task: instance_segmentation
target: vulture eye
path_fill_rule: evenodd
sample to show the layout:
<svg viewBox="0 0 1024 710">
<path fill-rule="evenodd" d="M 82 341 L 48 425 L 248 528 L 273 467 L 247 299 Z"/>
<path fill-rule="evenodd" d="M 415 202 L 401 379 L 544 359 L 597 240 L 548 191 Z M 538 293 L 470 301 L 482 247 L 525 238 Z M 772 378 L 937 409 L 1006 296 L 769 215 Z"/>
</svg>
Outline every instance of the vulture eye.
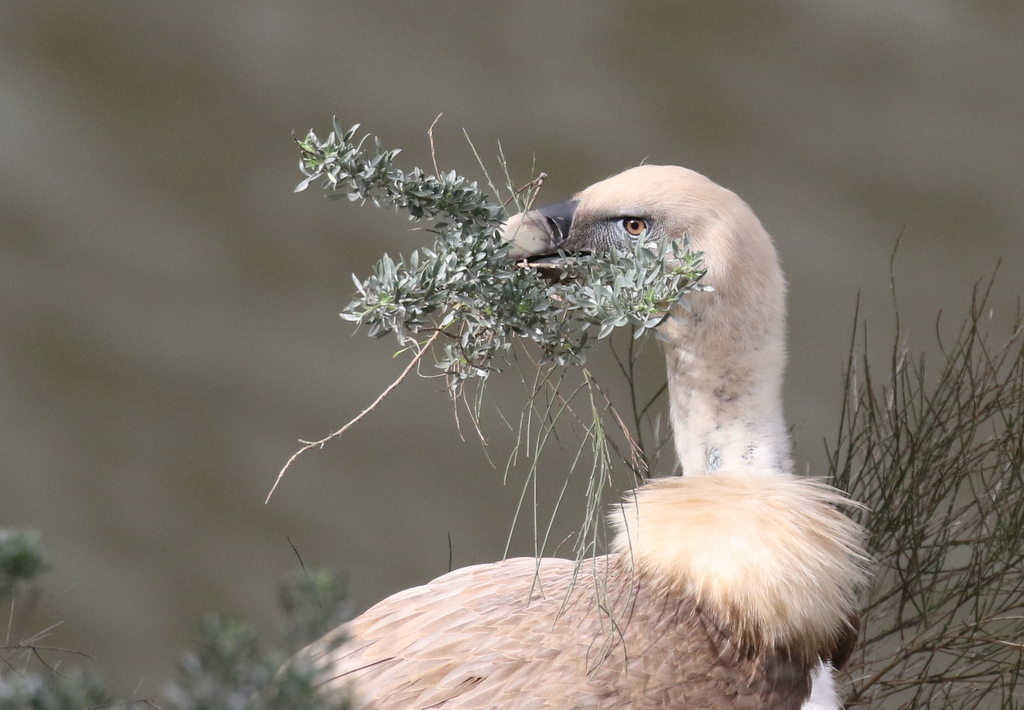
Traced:
<svg viewBox="0 0 1024 710">
<path fill-rule="evenodd" d="M 621 223 L 626 232 L 636 240 L 645 234 L 648 228 L 647 221 L 643 219 L 634 217 L 626 217 L 621 220 Z"/>
</svg>

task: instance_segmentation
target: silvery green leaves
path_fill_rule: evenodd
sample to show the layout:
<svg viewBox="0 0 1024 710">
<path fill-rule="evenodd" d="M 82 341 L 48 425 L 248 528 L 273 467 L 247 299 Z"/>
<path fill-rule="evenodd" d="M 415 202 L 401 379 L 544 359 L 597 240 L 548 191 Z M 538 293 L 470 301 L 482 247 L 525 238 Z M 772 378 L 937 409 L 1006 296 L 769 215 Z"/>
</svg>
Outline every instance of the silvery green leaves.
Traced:
<svg viewBox="0 0 1024 710">
<path fill-rule="evenodd" d="M 448 375 L 453 390 L 470 378 L 485 378 L 504 362 L 516 337 L 536 343 L 544 361 L 566 364 L 583 363 L 589 341 L 608 337 L 617 327 L 633 325 L 638 336 L 662 324 L 675 304 L 686 306 L 685 295 L 701 287 L 701 254 L 690 251 L 687 244 L 643 242 L 620 251 L 598 255 L 563 255 L 553 263 L 538 266 L 512 261 L 498 231 L 506 214 L 473 183 L 453 172 L 440 176 L 427 175 L 419 169 L 406 173 L 393 166 L 398 150 L 384 150 L 379 140 L 355 139 L 358 125 L 344 132 L 335 122 L 335 130 L 322 141 L 313 132 L 300 141 L 301 168 L 306 177 L 296 189 L 300 190 L 317 180 L 333 195 L 405 210 L 413 220 L 431 220 L 435 239 L 433 246 L 413 251 L 408 258 L 384 255 L 366 279 L 354 277 L 358 292 L 341 317 L 366 325 L 373 338 L 395 333 L 403 346 L 413 343 L 419 334 L 443 330 L 445 343 L 435 365 Z"/>
<path fill-rule="evenodd" d="M 446 232 L 467 230 L 481 234 L 493 234 L 504 218 L 502 209 L 488 201 L 477 185 L 452 172 L 442 176 L 425 175 L 418 167 L 408 174 L 394 167 L 394 161 L 400 150 L 384 150 L 378 138 L 374 140 L 374 149 L 372 157 L 364 146 L 369 136 L 354 142 L 358 124 L 344 132 L 335 120 L 334 129 L 323 142 L 311 131 L 305 139 L 297 140 L 301 152 L 300 169 L 307 177 L 295 188 L 297 193 L 319 179 L 323 188 L 334 193 L 331 197 L 347 197 L 351 200 L 370 200 L 379 206 L 393 207 L 408 211 L 411 219 L 439 220 L 438 229 Z"/>
<path fill-rule="evenodd" d="M 681 244 L 674 241 L 642 241 L 631 247 L 596 257 L 592 255 L 572 258 L 583 270 L 582 278 L 574 282 L 565 297 L 571 298 L 578 312 L 576 317 L 584 323 L 600 326 L 596 338 L 602 339 L 610 335 L 614 328 L 633 325 L 635 339 L 655 329 L 671 316 L 671 309 L 678 305 L 689 311 L 686 295 L 695 291 L 710 291 L 711 287 L 699 283 L 704 274 L 701 253 L 690 251 L 687 239 Z"/>
</svg>

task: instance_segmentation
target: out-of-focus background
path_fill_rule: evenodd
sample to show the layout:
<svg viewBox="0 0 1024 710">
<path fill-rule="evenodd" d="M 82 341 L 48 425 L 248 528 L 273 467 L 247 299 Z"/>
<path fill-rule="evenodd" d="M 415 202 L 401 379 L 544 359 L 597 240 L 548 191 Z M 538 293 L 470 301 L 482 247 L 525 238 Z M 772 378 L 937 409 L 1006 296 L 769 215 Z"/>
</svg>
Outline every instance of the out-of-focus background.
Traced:
<svg viewBox="0 0 1024 710">
<path fill-rule="evenodd" d="M 642 160 L 689 165 L 745 196 L 776 239 L 790 284 L 790 361 L 786 396 L 800 463 L 819 473 L 840 412 L 841 374 L 858 292 L 871 339 L 883 352 L 893 329 L 888 263 L 898 234 L 904 234 L 896 265 L 903 332 L 912 347 L 930 346 L 937 313 L 953 324 L 967 308 L 973 284 L 1002 260 L 993 321 L 1005 322 L 1024 284 L 1024 4 L 949 0 L 493 3 L 276 0 L 156 3 L 108 2 L 3 3 L 0 25 L 0 525 L 40 529 L 53 566 L 19 634 L 65 619 L 48 642 L 89 652 L 124 692 L 152 698 L 205 610 L 254 615 L 272 633 L 277 583 L 306 561 L 347 571 L 356 608 L 455 567 L 501 557 L 523 475 L 501 482 L 508 437 L 494 433 L 495 469 L 471 434 L 462 442 L 440 380 L 413 379 L 343 440 L 299 460 L 267 506 L 263 498 L 299 438 L 321 437 L 364 408 L 402 369 L 393 340 L 370 341 L 336 316 L 353 291 L 350 273 L 365 274 L 382 252 L 408 251 L 426 242 L 401 216 L 292 190 L 300 177 L 291 133 L 359 122 L 403 153 L 403 166 L 430 165 L 427 127 L 444 111 L 434 132 L 440 168 L 482 176 L 461 132 L 491 161 L 500 140 L 515 175 L 525 182 L 533 165 L 550 175 L 542 198 L 550 202 Z M 561 462 L 553 455 L 541 496 L 558 487 Z M 520 390 L 511 374 L 494 382 L 495 399 Z M 532 554 L 530 536 L 520 535 L 512 552 Z M 558 535 L 575 525 L 573 496 Z"/>
</svg>

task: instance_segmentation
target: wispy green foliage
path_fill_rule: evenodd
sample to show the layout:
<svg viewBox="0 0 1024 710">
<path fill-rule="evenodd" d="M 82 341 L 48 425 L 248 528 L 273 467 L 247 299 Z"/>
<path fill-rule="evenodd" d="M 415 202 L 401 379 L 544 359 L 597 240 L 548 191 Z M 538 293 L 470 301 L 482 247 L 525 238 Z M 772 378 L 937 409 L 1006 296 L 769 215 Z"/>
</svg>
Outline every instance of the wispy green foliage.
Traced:
<svg viewBox="0 0 1024 710">
<path fill-rule="evenodd" d="M 887 372 L 879 379 L 865 357 L 859 364 L 851 355 L 841 431 L 830 457 L 835 482 L 867 506 L 860 514 L 871 535 L 871 549 L 879 567 L 865 601 L 861 647 L 850 663 L 851 686 L 846 707 L 885 708 L 1024 708 L 1024 686 L 1020 686 L 1024 655 L 1024 334 L 1019 316 L 1008 338 L 998 339 L 986 332 L 988 287 L 977 292 L 968 320 L 951 341 L 944 343 L 937 363 L 895 347 Z"/>
<path fill-rule="evenodd" d="M 101 707 L 124 710 L 157 707 L 166 710 L 341 710 L 349 706 L 346 700 L 318 696 L 314 668 L 300 660 L 281 667 L 297 650 L 343 621 L 347 613 L 345 586 L 337 576 L 320 569 L 303 570 L 293 581 L 283 586 L 281 596 L 285 614 L 287 648 L 265 650 L 258 641 L 254 626 L 244 621 L 209 615 L 200 627 L 196 649 L 182 657 L 177 678 L 165 688 L 166 701 L 119 700 L 98 674 L 65 663 L 65 657 L 80 657 L 85 654 L 44 645 L 46 631 L 21 641 L 8 640 L 0 649 L 0 710 L 90 710 Z M 44 567 L 37 534 L 0 529 L 0 584 L 15 592 L 16 583 L 28 582 Z"/>
<path fill-rule="evenodd" d="M 469 378 L 484 378 L 501 367 L 516 339 L 531 341 L 540 347 L 541 360 L 564 364 L 582 363 L 590 340 L 605 338 L 617 327 L 635 326 L 637 338 L 661 324 L 674 304 L 685 303 L 685 294 L 701 289 L 701 255 L 675 243 L 644 243 L 607 255 L 565 257 L 558 266 L 558 277 L 545 277 L 544 270 L 513 262 L 499 232 L 506 214 L 473 183 L 453 172 L 440 176 L 428 175 L 418 168 L 406 174 L 394 165 L 398 150 L 384 150 L 376 139 L 370 152 L 367 137 L 356 141 L 357 126 L 343 132 L 338 125 L 323 141 L 312 132 L 299 142 L 304 179 L 297 189 L 303 189 L 316 180 L 333 195 L 405 210 L 413 220 L 428 220 L 435 236 L 433 245 L 413 250 L 408 258 L 383 256 L 367 279 L 355 278 L 358 294 L 341 316 L 367 326 L 374 338 L 395 332 L 403 345 L 424 332 L 444 331 L 443 352 L 437 356 L 437 367 L 447 374 L 455 391 Z"/>
</svg>

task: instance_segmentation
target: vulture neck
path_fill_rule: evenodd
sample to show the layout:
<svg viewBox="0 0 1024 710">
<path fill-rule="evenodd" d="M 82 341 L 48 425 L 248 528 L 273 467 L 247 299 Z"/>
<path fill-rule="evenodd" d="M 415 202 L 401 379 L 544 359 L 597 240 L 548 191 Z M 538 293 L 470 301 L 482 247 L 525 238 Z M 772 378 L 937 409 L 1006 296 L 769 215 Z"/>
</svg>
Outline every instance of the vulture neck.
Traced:
<svg viewBox="0 0 1024 710">
<path fill-rule="evenodd" d="M 790 473 L 792 464 L 781 400 L 782 375 L 772 366 L 784 357 L 781 346 L 774 352 L 752 353 L 742 362 L 723 360 L 701 350 L 686 338 L 666 346 L 670 410 L 677 451 L 684 475 L 703 475 L 726 471 L 733 473 Z"/>
<path fill-rule="evenodd" d="M 790 474 L 793 467 L 782 403 L 782 390 L 785 362 L 785 283 L 766 234 L 764 242 L 770 250 L 755 268 L 759 271 L 741 276 L 727 271 L 709 272 L 706 280 L 715 290 L 691 295 L 691 312 L 680 309 L 661 330 L 665 340 L 671 422 L 683 475 L 712 475 L 723 471 L 738 474 Z"/>
</svg>

